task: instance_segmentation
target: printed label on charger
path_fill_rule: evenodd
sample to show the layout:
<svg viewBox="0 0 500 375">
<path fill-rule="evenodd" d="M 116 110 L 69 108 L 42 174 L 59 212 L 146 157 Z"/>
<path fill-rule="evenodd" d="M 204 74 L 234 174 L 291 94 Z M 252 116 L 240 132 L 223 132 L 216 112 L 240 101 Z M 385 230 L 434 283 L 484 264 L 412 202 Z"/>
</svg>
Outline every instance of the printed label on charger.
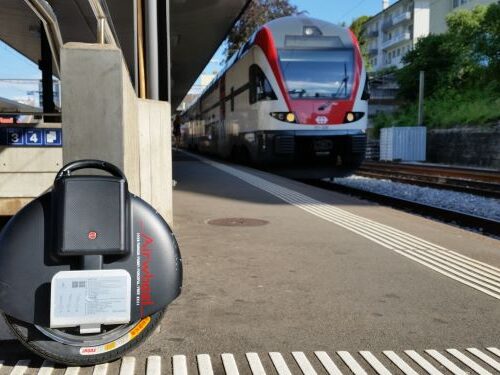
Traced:
<svg viewBox="0 0 500 375">
<path fill-rule="evenodd" d="M 50 326 L 53 328 L 72 327 L 87 324 L 117 324 L 128 323 L 130 319 L 131 291 L 131 276 L 126 270 L 95 270 L 93 271 L 63 271 L 58 273 L 53 277 L 51 285 L 51 317 Z"/>
</svg>

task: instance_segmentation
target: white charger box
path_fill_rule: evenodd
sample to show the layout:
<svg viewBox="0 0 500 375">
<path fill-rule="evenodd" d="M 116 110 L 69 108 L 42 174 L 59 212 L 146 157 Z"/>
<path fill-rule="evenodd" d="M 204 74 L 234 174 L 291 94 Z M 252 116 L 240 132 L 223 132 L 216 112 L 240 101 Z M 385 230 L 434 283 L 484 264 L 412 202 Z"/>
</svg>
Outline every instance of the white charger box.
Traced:
<svg viewBox="0 0 500 375">
<path fill-rule="evenodd" d="M 79 271 L 60 271 L 52 278 L 51 287 L 50 316 L 50 328 L 58 328 L 84 326 L 92 326 L 104 324 L 122 324 L 130 322 L 131 308 L 131 275 L 125 270 L 81 270 Z"/>
</svg>

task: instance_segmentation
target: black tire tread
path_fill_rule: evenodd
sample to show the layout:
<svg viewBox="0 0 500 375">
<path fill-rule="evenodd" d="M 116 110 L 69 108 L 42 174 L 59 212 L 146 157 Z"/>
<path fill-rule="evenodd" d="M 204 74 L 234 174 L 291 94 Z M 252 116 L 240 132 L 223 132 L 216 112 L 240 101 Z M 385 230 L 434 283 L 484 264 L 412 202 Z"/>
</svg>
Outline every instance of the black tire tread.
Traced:
<svg viewBox="0 0 500 375">
<path fill-rule="evenodd" d="M 34 345 L 21 334 L 15 327 L 20 324 L 24 327 L 28 329 L 28 336 L 42 334 L 35 326 L 28 323 L 21 322 L 14 318 L 2 313 L 6 323 L 13 335 L 29 350 L 39 356 L 55 363 L 71 366 L 87 366 L 100 364 L 110 362 L 118 359 L 124 356 L 127 352 L 140 346 L 151 334 L 161 322 L 166 309 L 165 308 L 151 316 L 151 321 L 139 335 L 124 345 L 107 353 L 100 354 L 89 356 L 77 355 L 79 356 L 71 355 L 72 359 L 44 350 L 43 345 L 38 344 Z M 48 342 L 53 340 L 45 336 Z"/>
</svg>

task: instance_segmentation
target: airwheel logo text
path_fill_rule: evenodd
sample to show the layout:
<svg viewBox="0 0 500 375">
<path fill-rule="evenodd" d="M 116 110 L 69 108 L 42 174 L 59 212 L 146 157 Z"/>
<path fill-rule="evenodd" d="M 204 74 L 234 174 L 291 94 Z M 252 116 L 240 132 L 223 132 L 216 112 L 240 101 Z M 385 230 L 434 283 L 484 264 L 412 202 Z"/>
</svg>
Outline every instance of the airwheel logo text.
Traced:
<svg viewBox="0 0 500 375">
<path fill-rule="evenodd" d="M 139 232 L 136 236 L 137 246 L 137 280 L 136 305 L 141 307 L 141 316 L 143 316 L 143 311 L 145 306 L 154 305 L 154 303 L 152 296 L 151 280 L 156 276 L 150 271 L 150 266 L 152 259 L 153 252 L 150 246 L 155 240 L 143 232 Z"/>
</svg>

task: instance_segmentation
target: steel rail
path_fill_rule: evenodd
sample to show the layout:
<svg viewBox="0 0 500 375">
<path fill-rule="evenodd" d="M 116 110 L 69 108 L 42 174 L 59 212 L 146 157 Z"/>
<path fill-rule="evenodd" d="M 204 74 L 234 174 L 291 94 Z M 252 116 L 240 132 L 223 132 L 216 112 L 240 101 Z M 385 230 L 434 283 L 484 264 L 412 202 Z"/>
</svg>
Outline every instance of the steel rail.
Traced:
<svg viewBox="0 0 500 375">
<path fill-rule="evenodd" d="M 349 187 L 325 181 L 309 180 L 307 184 L 324 189 L 354 196 L 392 207 L 415 213 L 447 223 L 451 223 L 466 229 L 478 231 L 484 234 L 500 237 L 500 221 L 464 213 L 409 200 Z"/>
<path fill-rule="evenodd" d="M 387 163 L 369 162 L 365 162 L 356 173 L 357 175 L 380 179 L 388 179 L 392 181 L 414 184 L 415 185 L 432 187 L 442 189 L 446 189 L 470 193 L 495 198 L 500 198 L 500 172 L 484 170 L 448 167 Z"/>
<path fill-rule="evenodd" d="M 474 178 L 479 179 L 482 181 L 490 181 L 500 183 L 500 171 L 488 169 L 475 168 L 471 168 L 452 166 L 446 166 L 423 164 L 396 163 L 392 162 L 384 162 L 366 161 L 361 165 L 366 168 L 390 170 L 409 171 L 418 171 L 432 175 L 445 175 L 450 177 L 465 178 Z"/>
</svg>

